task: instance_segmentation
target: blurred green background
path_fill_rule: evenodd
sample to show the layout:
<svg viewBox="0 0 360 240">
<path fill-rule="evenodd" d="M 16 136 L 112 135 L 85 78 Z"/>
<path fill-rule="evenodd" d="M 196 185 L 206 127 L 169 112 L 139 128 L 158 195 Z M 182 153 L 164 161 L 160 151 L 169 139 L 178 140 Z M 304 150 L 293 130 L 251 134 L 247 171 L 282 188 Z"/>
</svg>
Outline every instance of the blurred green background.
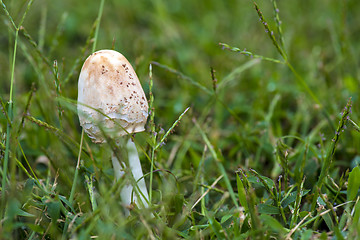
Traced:
<svg viewBox="0 0 360 240">
<path fill-rule="evenodd" d="M 203 117 L 205 130 L 214 142 L 231 160 L 232 166 L 265 164 L 273 167 L 271 144 L 274 144 L 274 138 L 290 134 L 305 136 L 322 121 L 321 130 L 328 138 L 332 137 L 334 126 L 329 126 L 318 107 L 301 86 L 296 83 L 295 76 L 285 65 L 264 61 L 259 61 L 222 49 L 218 42 L 223 42 L 266 57 L 282 59 L 265 32 L 251 1 L 161 1 L 112 1 L 106 0 L 99 32 L 97 49 L 107 49 L 112 48 L 124 54 L 133 65 L 145 90 L 149 95 L 149 64 L 154 61 L 174 69 L 213 92 L 213 84 L 210 68 L 214 68 L 218 85 L 217 96 L 224 104 L 219 104 L 214 95 L 200 89 L 185 78 L 154 65 L 153 71 L 156 123 L 167 130 L 185 108 L 191 107 L 190 113 L 177 128 L 174 138 L 166 148 L 169 152 L 177 141 L 182 142 L 197 138 L 192 131 L 191 117 Z M 360 23 L 359 1 L 278 1 L 278 7 L 289 60 L 308 85 L 332 118 L 336 117 L 350 96 L 354 102 L 353 116 L 356 121 L 358 116 L 359 52 Z M 24 108 L 30 86 L 34 82 L 37 89 L 34 102 L 28 111 L 33 115 L 55 126 L 59 126 L 55 98 L 56 94 L 52 66 L 47 66 L 40 56 L 45 56 L 51 64 L 55 59 L 58 63 L 62 96 L 77 100 L 77 79 L 82 62 L 91 52 L 91 44 L 85 45 L 97 15 L 100 1 L 50 1 L 38 0 L 33 3 L 23 25 L 26 31 L 37 45 L 38 52 L 21 31 L 15 71 L 15 117 L 19 117 Z M 1 94 L 4 99 L 8 99 L 10 80 L 10 64 L 14 33 L 7 28 L 8 22 L 2 12 L 0 65 L 1 77 Z M 48 148 L 52 143 L 48 134 L 27 122 L 23 137 L 28 153 L 35 158 L 41 153 L 41 147 Z M 80 129 L 75 111 L 65 108 L 65 114 L 69 122 L 64 124 L 64 132 L 75 139 L 79 137 Z M 19 22 L 26 7 L 26 1 L 7 1 L 7 7 L 15 22 Z M 272 29 L 278 38 L 271 1 L 259 1 L 259 6 Z M 359 138 L 355 136 L 347 145 L 352 157 L 356 156 Z M 278 97 L 270 123 L 265 122 L 271 102 Z M 186 165 L 181 158 L 176 166 Z M 230 114 L 229 109 L 237 116 L 238 121 Z M 265 148 L 265 155 L 258 151 Z M 349 165 L 348 159 L 341 165 Z M 165 160 L 169 153 L 165 151 Z M 221 84 L 225 78 L 227 83 Z M 266 134 L 265 140 L 260 140 Z"/>
</svg>

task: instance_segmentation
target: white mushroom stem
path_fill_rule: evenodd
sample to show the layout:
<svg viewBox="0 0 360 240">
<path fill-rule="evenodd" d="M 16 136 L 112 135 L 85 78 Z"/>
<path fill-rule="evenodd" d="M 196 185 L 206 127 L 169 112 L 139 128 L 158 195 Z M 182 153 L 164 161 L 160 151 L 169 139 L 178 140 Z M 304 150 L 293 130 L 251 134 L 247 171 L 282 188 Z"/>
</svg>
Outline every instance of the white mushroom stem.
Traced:
<svg viewBox="0 0 360 240">
<path fill-rule="evenodd" d="M 133 186 L 131 182 L 126 184 L 123 188 L 120 193 L 122 201 L 125 206 L 130 206 L 132 200 L 139 206 L 143 205 L 145 208 L 148 207 L 148 202 L 149 198 L 148 193 L 143 175 L 138 153 L 135 144 L 130 137 L 126 145 L 126 149 L 128 157 L 129 166 L 134 179 L 136 182 L 138 187 L 135 190 L 133 195 Z M 116 157 L 114 153 L 112 155 L 112 162 L 116 179 L 118 180 L 122 178 L 125 172 L 123 166 L 125 166 L 125 162 L 120 160 Z M 142 202 L 140 204 L 138 197 L 139 195 Z M 129 214 L 129 213 L 126 209 L 126 213 Z"/>
<path fill-rule="evenodd" d="M 106 139 L 104 135 L 114 140 L 134 133 L 144 131 L 148 115 L 148 105 L 145 94 L 136 73 L 127 59 L 121 53 L 111 50 L 100 50 L 90 55 L 84 63 L 79 76 L 78 87 L 78 109 L 80 124 L 84 129 L 88 136 L 96 143 L 103 143 Z M 125 139 L 121 139 L 125 146 L 119 146 L 123 151 L 128 153 L 119 156 L 125 159 L 119 159 L 113 153 L 112 161 L 117 181 L 120 178 L 125 181 L 125 186 L 121 193 L 121 197 L 125 207 L 131 204 L 132 195 L 134 203 L 140 207 L 148 207 L 147 199 L 149 199 L 138 155 L 135 144 L 130 140 L 125 144 Z M 125 170 L 131 170 L 130 176 L 124 176 Z M 128 157 L 128 162 L 125 157 Z"/>
</svg>

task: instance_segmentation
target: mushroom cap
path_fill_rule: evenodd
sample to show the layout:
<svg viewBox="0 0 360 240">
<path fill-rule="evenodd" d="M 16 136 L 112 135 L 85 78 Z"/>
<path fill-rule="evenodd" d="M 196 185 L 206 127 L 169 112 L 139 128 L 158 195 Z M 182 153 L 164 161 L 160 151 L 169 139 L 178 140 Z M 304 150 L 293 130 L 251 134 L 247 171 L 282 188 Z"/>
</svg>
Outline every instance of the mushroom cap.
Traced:
<svg viewBox="0 0 360 240">
<path fill-rule="evenodd" d="M 134 70 L 131 65 L 123 55 L 116 51 L 112 50 L 100 50 L 90 55 L 83 64 L 80 74 L 78 84 L 78 104 L 77 106 L 80 124 L 94 143 L 101 143 L 105 141 L 103 132 L 110 137 L 114 138 L 133 133 L 144 131 L 144 127 L 148 116 L 148 105 L 147 100 L 138 78 Z"/>
</svg>

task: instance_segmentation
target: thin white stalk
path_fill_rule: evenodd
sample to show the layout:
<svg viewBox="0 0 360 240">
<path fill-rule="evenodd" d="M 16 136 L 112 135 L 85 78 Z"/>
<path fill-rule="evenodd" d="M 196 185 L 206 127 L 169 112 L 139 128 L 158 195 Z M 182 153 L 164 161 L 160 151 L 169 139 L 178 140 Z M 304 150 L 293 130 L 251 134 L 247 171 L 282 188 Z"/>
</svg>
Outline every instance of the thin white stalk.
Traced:
<svg viewBox="0 0 360 240">
<path fill-rule="evenodd" d="M 149 197 L 144 178 L 143 179 L 143 174 L 141 165 L 135 143 L 133 142 L 131 138 L 128 139 L 127 145 L 128 157 L 131 171 L 135 180 L 136 181 L 138 186 L 141 193 L 139 194 L 141 198 L 141 202 L 143 203 L 144 207 L 148 207 L 148 203 Z"/>
<path fill-rule="evenodd" d="M 137 150 L 135 144 L 130 137 L 126 145 L 126 149 L 128 158 L 129 166 L 134 179 L 137 183 L 138 189 L 142 192 L 138 194 L 135 193 L 132 197 L 133 191 L 133 187 L 131 182 L 125 184 L 123 188 L 120 193 L 122 201 L 125 206 L 129 206 L 132 198 L 136 205 L 141 206 L 148 207 L 148 202 L 147 204 L 149 198 L 148 193 L 144 179 L 142 170 Z M 112 157 L 112 162 L 116 179 L 118 180 L 122 178 L 125 173 L 124 168 L 126 166 L 124 161 L 118 160 L 118 159 L 113 152 Z M 130 212 L 126 209 L 125 209 L 127 216 Z M 140 204 L 139 200 L 137 196 L 140 196 L 141 202 Z M 122 145 L 118 147 L 123 147 Z"/>
</svg>

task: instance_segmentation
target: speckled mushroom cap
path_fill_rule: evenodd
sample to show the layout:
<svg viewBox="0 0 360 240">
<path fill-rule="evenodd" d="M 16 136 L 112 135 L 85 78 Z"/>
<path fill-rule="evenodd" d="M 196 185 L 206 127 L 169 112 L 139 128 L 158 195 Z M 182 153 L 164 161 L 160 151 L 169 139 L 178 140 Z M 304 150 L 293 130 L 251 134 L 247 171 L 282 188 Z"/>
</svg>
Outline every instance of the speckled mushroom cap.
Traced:
<svg viewBox="0 0 360 240">
<path fill-rule="evenodd" d="M 89 56 L 84 63 L 79 77 L 78 88 L 78 112 L 80 123 L 93 142 L 100 143 L 105 141 L 101 129 L 111 137 L 115 138 L 128 134 L 125 132 L 131 133 L 144 131 L 144 126 L 148 116 L 148 105 L 146 97 L 136 74 L 132 67 L 125 57 L 117 51 L 109 50 L 100 50 Z M 121 128 L 127 129 L 125 131 Z"/>
</svg>

